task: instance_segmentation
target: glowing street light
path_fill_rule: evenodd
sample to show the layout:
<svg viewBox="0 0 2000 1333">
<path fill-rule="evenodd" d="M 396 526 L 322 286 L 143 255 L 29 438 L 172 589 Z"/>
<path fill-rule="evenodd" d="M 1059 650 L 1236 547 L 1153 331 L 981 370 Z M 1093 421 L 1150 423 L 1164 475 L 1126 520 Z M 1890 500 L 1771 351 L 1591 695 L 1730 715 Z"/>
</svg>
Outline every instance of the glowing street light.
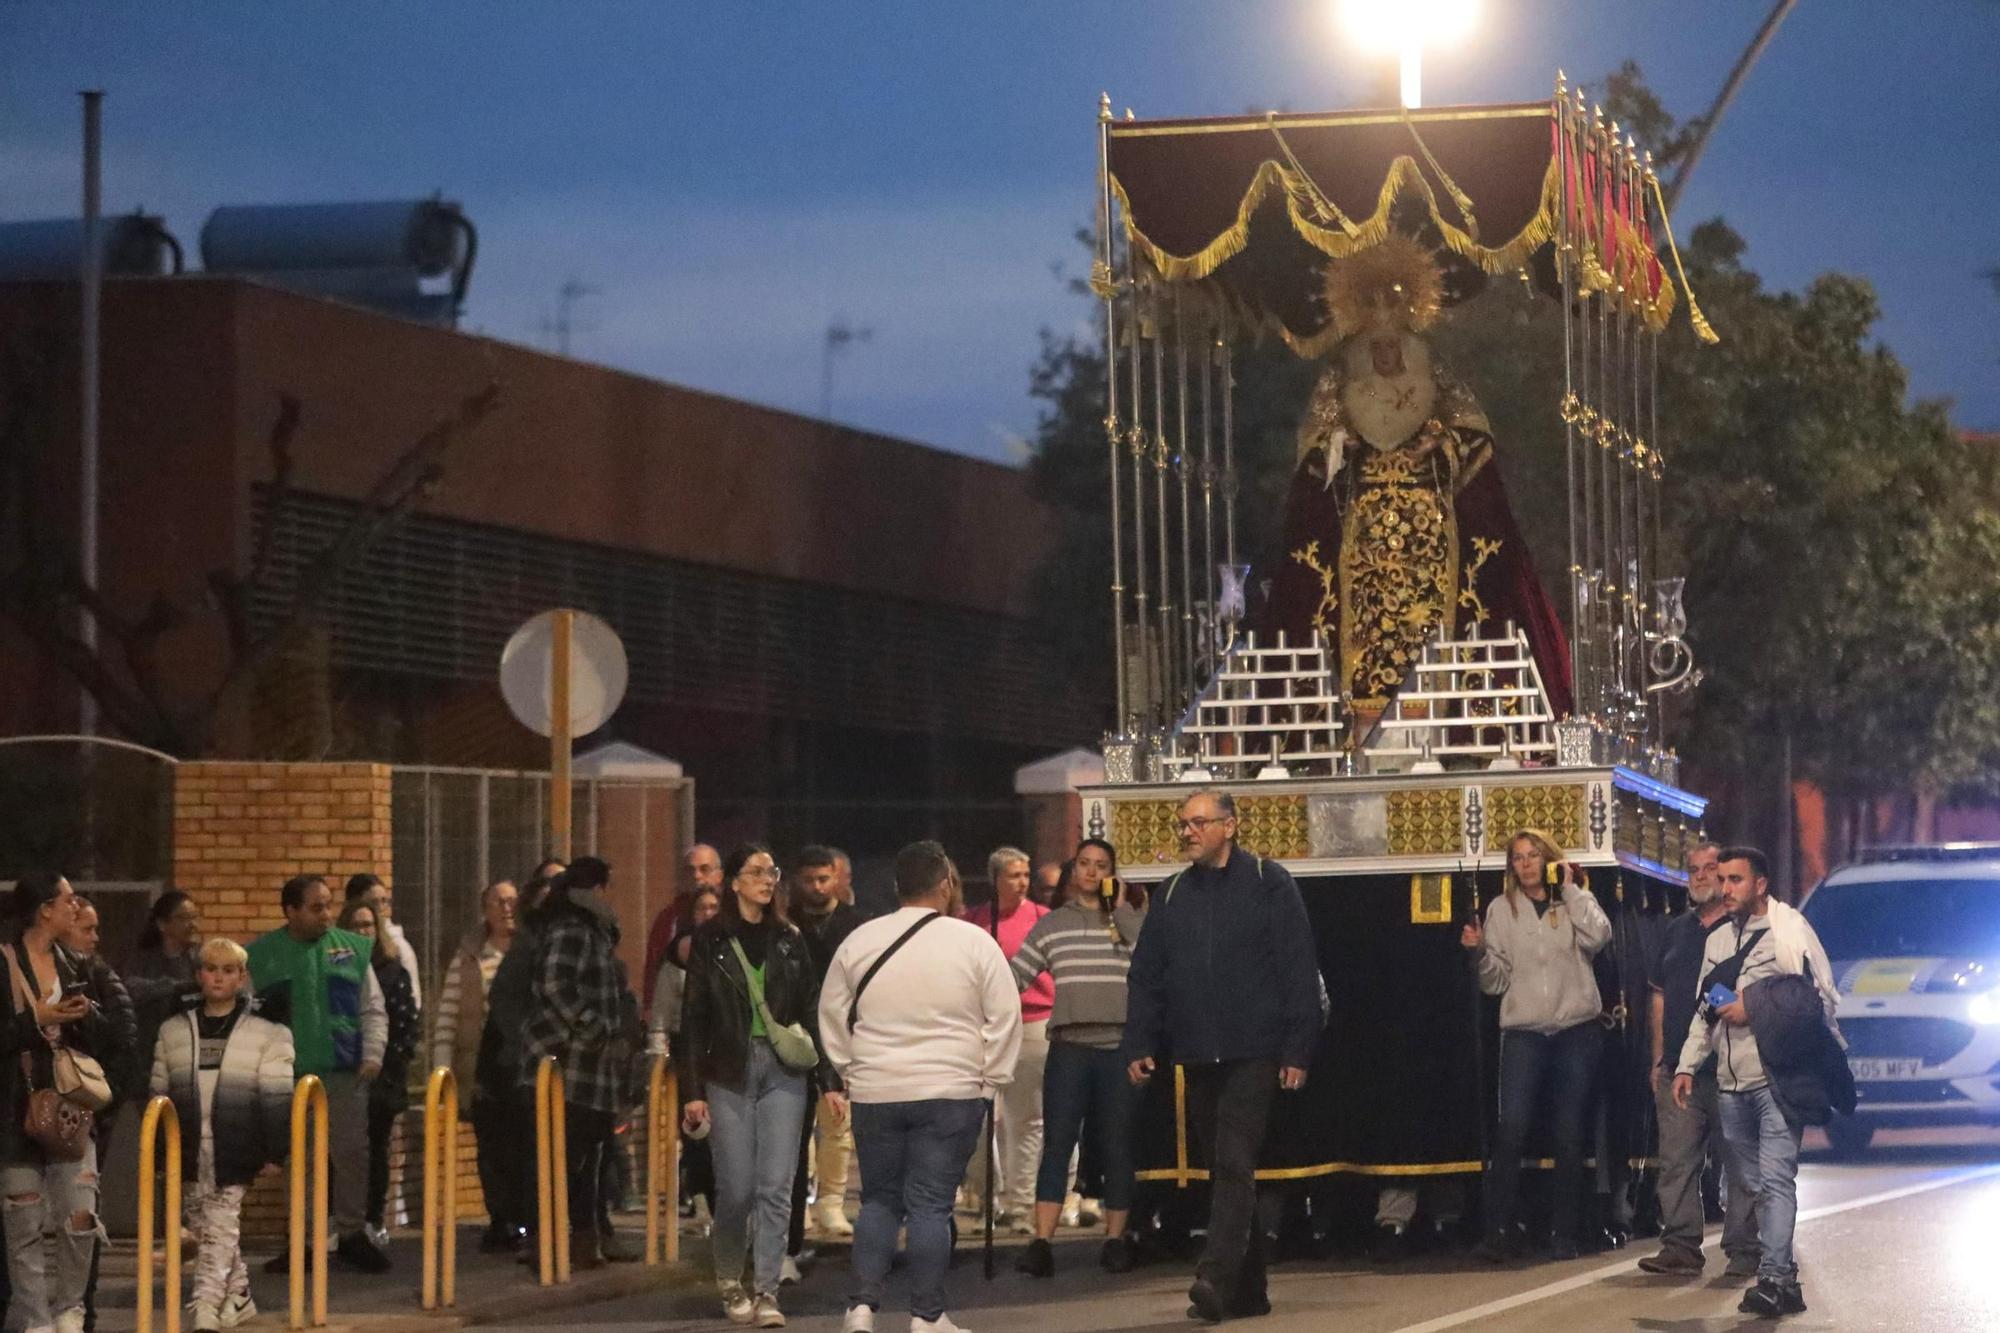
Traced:
<svg viewBox="0 0 2000 1333">
<path fill-rule="evenodd" d="M 1421 63 L 1423 46 L 1464 36 L 1475 24 L 1479 0 L 1340 0 L 1339 11 L 1342 24 L 1357 43 L 1366 49 L 1399 55 L 1401 102 L 1407 109 L 1421 106 Z"/>
</svg>

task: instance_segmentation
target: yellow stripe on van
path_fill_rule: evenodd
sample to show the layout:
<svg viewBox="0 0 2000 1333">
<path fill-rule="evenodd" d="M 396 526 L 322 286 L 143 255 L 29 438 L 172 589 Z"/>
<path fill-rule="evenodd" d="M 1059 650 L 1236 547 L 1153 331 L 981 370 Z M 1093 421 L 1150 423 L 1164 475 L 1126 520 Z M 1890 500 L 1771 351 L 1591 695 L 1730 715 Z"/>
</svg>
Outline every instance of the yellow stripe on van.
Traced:
<svg viewBox="0 0 2000 1333">
<path fill-rule="evenodd" d="M 1858 995 L 1902 995 L 1912 991 L 1920 975 L 1927 971 L 1935 960 L 1924 958 L 1887 958 L 1867 961 L 1854 975 L 1851 993 Z"/>
</svg>

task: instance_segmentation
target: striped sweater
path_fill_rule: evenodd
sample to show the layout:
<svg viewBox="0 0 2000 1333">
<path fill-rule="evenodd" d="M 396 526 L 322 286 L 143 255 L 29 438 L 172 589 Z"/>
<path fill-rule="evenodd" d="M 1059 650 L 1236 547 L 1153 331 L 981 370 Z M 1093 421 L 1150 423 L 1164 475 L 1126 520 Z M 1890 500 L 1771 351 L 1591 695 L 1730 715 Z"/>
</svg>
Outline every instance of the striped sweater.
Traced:
<svg viewBox="0 0 2000 1333">
<path fill-rule="evenodd" d="M 1037 922 L 1010 963 L 1018 986 L 1024 989 L 1046 970 L 1054 981 L 1054 1005 L 1048 1028 L 1050 1039 L 1101 1049 L 1115 1049 L 1121 1041 L 1126 1015 L 1128 974 L 1133 950 L 1145 919 L 1144 912 L 1120 903 L 1109 922 L 1095 905 L 1071 901 Z"/>
</svg>

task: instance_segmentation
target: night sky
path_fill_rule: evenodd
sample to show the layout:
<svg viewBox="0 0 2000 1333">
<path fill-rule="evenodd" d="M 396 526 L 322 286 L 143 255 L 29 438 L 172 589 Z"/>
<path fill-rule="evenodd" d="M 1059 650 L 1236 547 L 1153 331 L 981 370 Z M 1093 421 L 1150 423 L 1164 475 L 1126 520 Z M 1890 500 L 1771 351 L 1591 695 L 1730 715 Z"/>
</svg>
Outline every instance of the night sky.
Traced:
<svg viewBox="0 0 2000 1333">
<path fill-rule="evenodd" d="M 1036 416 L 1025 387 L 1040 328 L 1081 328 L 1090 315 L 1052 269 L 1081 260 L 1070 234 L 1090 219 L 1098 91 L 1148 117 L 1349 107 L 1380 81 L 1381 62 L 1346 48 L 1331 0 L 1239 4 L 1026 0 L 975 6 L 926 3 L 344 3 L 62 4 L 15 1 L 0 9 L 0 218 L 48 217 L 77 211 L 78 88 L 106 88 L 106 209 L 160 211 L 191 252 L 208 210 L 222 204 L 445 196 L 461 201 L 482 235 L 465 328 L 544 346 L 559 284 L 574 276 L 603 290 L 579 305 L 575 354 L 645 374 L 801 411 L 818 411 L 823 333 L 835 317 L 874 331 L 838 361 L 832 415 L 853 424 L 991 458 L 1015 457 Z M 1879 333 L 1910 368 L 1915 394 L 1953 397 L 1960 426 L 2000 431 L 2000 298 L 1979 275 L 2000 262 L 2000 6 L 1992 0 L 1803 0 L 1713 140 L 1678 217 L 1679 232 L 1720 213 L 1747 236 L 1750 262 L 1774 285 L 1793 289 L 1832 268 L 1872 278 L 1887 312 Z M 1486 0 L 1476 33 L 1425 62 L 1426 105 L 1544 98 L 1557 68 L 1593 81 L 1632 56 L 1677 115 L 1701 112 L 1768 7 L 1762 0 Z"/>
</svg>

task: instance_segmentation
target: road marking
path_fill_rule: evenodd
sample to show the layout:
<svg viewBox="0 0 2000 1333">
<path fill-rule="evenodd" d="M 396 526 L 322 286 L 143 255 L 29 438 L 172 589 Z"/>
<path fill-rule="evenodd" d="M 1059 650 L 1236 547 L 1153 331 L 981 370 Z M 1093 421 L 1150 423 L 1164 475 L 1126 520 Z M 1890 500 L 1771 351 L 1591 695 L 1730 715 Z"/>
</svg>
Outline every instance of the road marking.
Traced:
<svg viewBox="0 0 2000 1333">
<path fill-rule="evenodd" d="M 1394 1333 L 1431 1333 L 1459 1327 L 1517 1308 L 1587 1287 L 1610 1277 L 1639 1271 L 1637 1258 L 1623 1260 L 1485 1304 L 1398 1329 Z M 1921 1182 L 1800 1212 L 1796 1221 L 1803 1223 L 1849 1211 L 1874 1206 L 2000 1174 L 2000 1164 L 1962 1170 Z M 1704 1238 L 1709 1241 L 1719 1236 L 1720 1228 L 1710 1228 Z"/>
</svg>

